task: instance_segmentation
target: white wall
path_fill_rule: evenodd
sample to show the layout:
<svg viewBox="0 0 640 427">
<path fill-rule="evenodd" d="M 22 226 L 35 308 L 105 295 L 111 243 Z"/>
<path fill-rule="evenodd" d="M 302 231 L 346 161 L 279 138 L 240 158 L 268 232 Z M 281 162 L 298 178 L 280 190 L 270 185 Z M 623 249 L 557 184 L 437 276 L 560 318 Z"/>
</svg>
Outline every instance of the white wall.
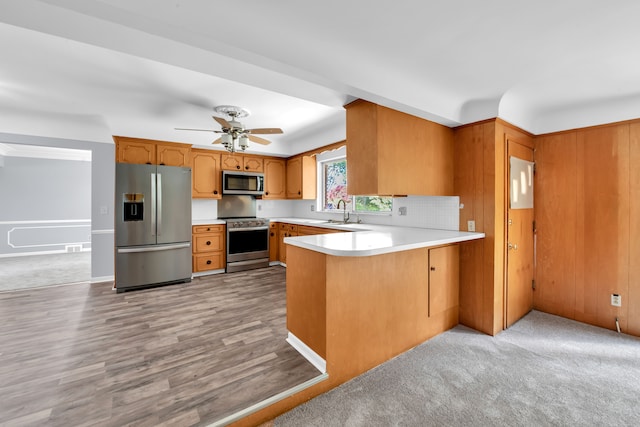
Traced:
<svg viewBox="0 0 640 427">
<path fill-rule="evenodd" d="M 112 280 L 114 276 L 114 208 L 115 176 L 115 145 L 111 143 L 100 143 L 80 140 L 52 138 L 39 136 L 4 133 L 0 133 L 0 142 L 30 145 L 91 150 L 92 154 L 91 171 L 91 240 L 92 252 L 91 273 L 92 281 Z"/>
<path fill-rule="evenodd" d="M 408 196 L 393 199 L 393 209 L 391 214 L 360 214 L 350 213 L 351 222 L 359 218 L 364 223 L 409 227 L 431 228 L 453 230 L 459 230 L 459 197 Z M 296 217 L 340 220 L 344 217 L 342 213 L 315 212 L 316 201 L 302 200 L 304 201 L 293 201 L 293 210 L 290 216 Z M 400 207 L 406 208 L 406 215 L 400 215 Z"/>
<path fill-rule="evenodd" d="M 90 248 L 91 238 L 91 161 L 22 157 L 6 157 L 0 171 L 0 236 L 5 236 L 0 242 L 0 256 L 13 256 L 26 253 L 37 253 L 64 252 L 67 245 L 81 246 L 84 251 Z"/>
</svg>

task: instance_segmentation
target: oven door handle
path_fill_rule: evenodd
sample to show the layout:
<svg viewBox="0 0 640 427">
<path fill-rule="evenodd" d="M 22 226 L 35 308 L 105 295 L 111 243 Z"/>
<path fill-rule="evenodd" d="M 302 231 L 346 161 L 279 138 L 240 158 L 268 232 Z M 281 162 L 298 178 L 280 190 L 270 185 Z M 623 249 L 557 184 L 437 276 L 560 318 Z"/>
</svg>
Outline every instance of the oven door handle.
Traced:
<svg viewBox="0 0 640 427">
<path fill-rule="evenodd" d="M 269 227 L 247 227 L 243 228 L 233 228 L 226 230 L 229 232 L 248 231 L 254 231 L 269 230 Z"/>
</svg>

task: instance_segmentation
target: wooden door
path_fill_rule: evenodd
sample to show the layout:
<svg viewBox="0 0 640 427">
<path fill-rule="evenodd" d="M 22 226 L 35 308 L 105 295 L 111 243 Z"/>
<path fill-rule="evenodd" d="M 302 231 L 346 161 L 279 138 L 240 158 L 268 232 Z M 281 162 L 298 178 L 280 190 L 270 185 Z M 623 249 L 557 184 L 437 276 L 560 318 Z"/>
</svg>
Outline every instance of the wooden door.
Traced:
<svg viewBox="0 0 640 427">
<path fill-rule="evenodd" d="M 437 248 L 429 249 L 429 295 L 428 316 L 433 317 L 458 306 L 459 304 L 459 245 L 450 245 Z"/>
<path fill-rule="evenodd" d="M 220 161 L 220 154 L 211 150 L 192 149 L 191 157 L 192 165 L 192 198 L 202 198 L 221 199 L 221 184 Z"/>
<path fill-rule="evenodd" d="M 156 164 L 156 145 L 152 142 L 143 140 L 121 137 L 116 137 L 116 161 L 123 163 L 146 164 Z"/>
<path fill-rule="evenodd" d="M 244 171 L 251 172 L 264 172 L 263 158 L 259 157 L 249 156 L 243 156 L 243 167 Z"/>
<path fill-rule="evenodd" d="M 279 260 L 278 256 L 280 243 L 279 242 L 278 227 L 278 223 L 270 223 L 269 246 L 269 261 L 272 262 Z"/>
<path fill-rule="evenodd" d="M 520 144 L 507 138 L 507 151 L 508 155 L 507 168 L 508 189 L 507 208 L 507 276 L 505 287 L 505 327 L 509 327 L 531 310 L 533 305 L 534 253 L 534 220 L 533 197 L 533 150 L 529 147 Z M 530 196 L 530 203 L 524 201 Z M 524 170 L 518 170 L 521 165 Z"/>
<path fill-rule="evenodd" d="M 190 146 L 185 144 L 178 143 L 174 144 L 157 144 L 157 164 L 160 165 L 184 167 L 188 167 L 191 166 L 190 159 Z"/>
<path fill-rule="evenodd" d="M 302 157 L 296 157 L 287 161 L 286 176 L 286 195 L 287 199 L 302 199 Z"/>
<path fill-rule="evenodd" d="M 243 156 L 235 153 L 225 153 L 221 155 L 221 166 L 222 170 L 242 170 L 243 164 Z"/>
<path fill-rule="evenodd" d="M 284 159 L 265 159 L 264 163 L 265 179 L 265 192 L 262 199 L 286 199 L 286 164 Z"/>
</svg>

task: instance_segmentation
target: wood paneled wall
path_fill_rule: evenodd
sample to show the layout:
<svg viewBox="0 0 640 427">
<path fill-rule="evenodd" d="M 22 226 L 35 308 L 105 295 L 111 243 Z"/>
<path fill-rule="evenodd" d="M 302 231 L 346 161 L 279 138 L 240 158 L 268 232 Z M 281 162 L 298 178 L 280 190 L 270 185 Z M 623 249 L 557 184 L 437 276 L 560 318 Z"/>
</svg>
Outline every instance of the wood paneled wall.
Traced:
<svg viewBox="0 0 640 427">
<path fill-rule="evenodd" d="M 477 231 L 485 233 L 485 239 L 461 244 L 460 261 L 460 323 L 493 336 L 504 329 L 504 290 L 506 278 L 506 210 L 507 172 L 506 143 L 507 139 L 515 139 L 519 142 L 533 147 L 533 136 L 499 119 L 493 119 L 455 129 L 454 138 L 455 165 L 454 170 L 454 191 L 460 198 L 460 203 L 464 206 L 460 211 L 460 230 L 467 230 L 467 221 L 474 219 Z"/>
<path fill-rule="evenodd" d="M 640 335 L 640 160 L 640 122 L 627 122 L 618 124 L 581 129 L 536 137 L 536 166 L 535 207 L 537 228 L 536 287 L 534 294 L 534 307 L 542 311 L 615 330 L 615 319 L 618 318 L 623 332 Z M 612 307 L 610 298 L 613 293 L 622 295 L 622 307 Z"/>
</svg>

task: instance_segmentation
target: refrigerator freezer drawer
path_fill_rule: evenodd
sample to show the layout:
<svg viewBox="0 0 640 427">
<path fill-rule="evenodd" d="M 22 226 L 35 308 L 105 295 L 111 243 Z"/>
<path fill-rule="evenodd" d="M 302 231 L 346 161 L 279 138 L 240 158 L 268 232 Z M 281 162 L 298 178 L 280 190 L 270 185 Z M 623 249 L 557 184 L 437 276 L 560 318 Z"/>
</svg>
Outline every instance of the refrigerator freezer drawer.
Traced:
<svg viewBox="0 0 640 427">
<path fill-rule="evenodd" d="M 191 277 L 191 246 L 189 241 L 175 244 L 117 248 L 116 255 L 116 288 L 118 292 L 141 287 L 190 281 Z"/>
</svg>

